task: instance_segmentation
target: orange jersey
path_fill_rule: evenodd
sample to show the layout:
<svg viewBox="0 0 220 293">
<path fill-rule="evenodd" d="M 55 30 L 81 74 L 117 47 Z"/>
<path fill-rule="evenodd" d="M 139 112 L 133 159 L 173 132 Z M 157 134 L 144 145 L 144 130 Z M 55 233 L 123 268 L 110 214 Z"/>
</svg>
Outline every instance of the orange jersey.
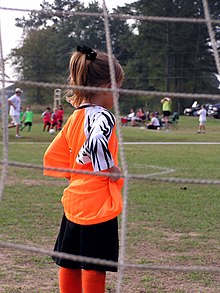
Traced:
<svg viewBox="0 0 220 293">
<path fill-rule="evenodd" d="M 115 118 L 113 114 L 107 110 L 99 106 L 84 105 L 75 110 L 66 123 L 63 128 L 50 145 L 47 150 L 44 156 L 44 166 L 49 167 L 63 168 L 95 172 L 100 171 L 107 172 L 113 165 L 118 166 L 118 143 L 116 135 Z M 64 189 L 62 200 L 65 214 L 68 220 L 80 224 L 86 225 L 95 224 L 107 221 L 119 215 L 122 209 L 122 200 L 121 191 L 123 184 L 123 179 L 113 182 L 106 176 L 100 176 L 88 174 L 73 173 L 50 170 L 44 170 L 44 175 L 58 177 L 65 177 L 70 179 L 69 186 Z"/>
</svg>

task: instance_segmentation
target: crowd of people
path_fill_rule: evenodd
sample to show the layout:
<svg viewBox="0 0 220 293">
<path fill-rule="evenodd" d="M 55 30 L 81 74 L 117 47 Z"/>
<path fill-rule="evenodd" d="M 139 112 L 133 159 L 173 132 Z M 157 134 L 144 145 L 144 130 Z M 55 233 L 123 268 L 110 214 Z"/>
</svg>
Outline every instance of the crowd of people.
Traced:
<svg viewBox="0 0 220 293">
<path fill-rule="evenodd" d="M 27 127 L 28 132 L 31 131 L 31 128 L 33 124 L 33 119 L 34 115 L 31 109 L 31 105 L 27 106 L 26 110 L 24 112 L 21 103 L 21 97 L 23 92 L 20 88 L 16 88 L 14 94 L 10 97 L 8 99 L 9 110 L 9 114 L 11 118 L 11 122 L 9 123 L 8 128 L 15 128 L 16 132 L 15 137 L 17 138 L 21 138 L 20 131 Z M 47 107 L 46 110 L 42 113 L 43 123 L 44 123 L 43 127 L 43 131 L 53 129 L 56 131 L 62 130 L 63 122 L 64 111 L 62 105 L 58 105 L 58 109 L 54 109 L 52 113 L 51 108 Z"/>
<path fill-rule="evenodd" d="M 43 121 L 44 125 L 43 126 L 43 131 L 47 130 L 48 131 L 51 129 L 55 129 L 53 130 L 58 131 L 62 129 L 64 112 L 62 105 L 59 105 L 58 108 L 54 108 L 52 113 L 50 106 L 49 108 L 48 106 L 46 109 L 42 114 Z"/>
<path fill-rule="evenodd" d="M 165 129 L 169 129 L 169 125 L 170 123 L 169 118 L 171 114 L 171 102 L 170 98 L 166 97 L 165 97 L 161 100 L 162 106 L 162 117 L 160 117 L 159 112 L 150 112 L 144 111 L 144 109 L 143 108 L 139 108 L 136 113 L 133 109 L 131 109 L 129 114 L 124 117 L 121 118 L 121 121 L 122 125 L 127 125 L 129 121 L 130 123 L 131 121 L 131 126 L 142 125 L 142 126 L 146 126 L 147 129 L 159 130 L 160 129 L 164 126 Z"/>
</svg>

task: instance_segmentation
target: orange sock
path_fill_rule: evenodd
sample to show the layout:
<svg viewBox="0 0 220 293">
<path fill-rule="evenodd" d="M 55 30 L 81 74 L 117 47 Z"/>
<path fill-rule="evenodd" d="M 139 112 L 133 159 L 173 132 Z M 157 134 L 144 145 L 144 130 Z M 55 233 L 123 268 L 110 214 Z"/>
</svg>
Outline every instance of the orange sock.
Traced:
<svg viewBox="0 0 220 293">
<path fill-rule="evenodd" d="M 60 267 L 59 272 L 59 281 L 60 293 L 82 293 L 82 285 L 81 274 L 81 270 L 71 269 Z"/>
<path fill-rule="evenodd" d="M 106 272 L 97 271 L 91 270 L 83 270 L 82 273 L 82 279 L 83 289 L 83 293 L 105 293 L 105 280 Z"/>
</svg>

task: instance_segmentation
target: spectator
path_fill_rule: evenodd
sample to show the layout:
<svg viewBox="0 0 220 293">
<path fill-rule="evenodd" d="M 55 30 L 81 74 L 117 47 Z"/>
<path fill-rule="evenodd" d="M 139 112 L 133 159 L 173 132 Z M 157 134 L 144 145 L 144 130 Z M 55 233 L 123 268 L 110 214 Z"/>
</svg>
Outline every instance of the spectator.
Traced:
<svg viewBox="0 0 220 293">
<path fill-rule="evenodd" d="M 201 132 L 205 133 L 205 129 L 206 117 L 207 113 L 206 112 L 205 105 L 202 105 L 200 110 L 198 111 L 199 119 L 199 126 L 198 133 L 203 133 Z"/>
<path fill-rule="evenodd" d="M 171 102 L 170 98 L 166 97 L 165 97 L 161 100 L 162 106 L 163 115 L 164 119 L 165 127 L 167 130 L 169 126 L 169 117 L 171 113 Z"/>
<path fill-rule="evenodd" d="M 131 118 L 131 122 L 132 126 L 135 126 L 136 124 L 136 122 L 142 122 L 146 120 L 146 114 L 143 109 L 144 108 L 139 108 L 136 114 L 136 116 L 134 116 Z"/>
<path fill-rule="evenodd" d="M 126 116 L 127 120 L 127 121 L 131 121 L 131 120 L 135 115 L 135 113 L 133 109 L 131 109 L 129 114 Z"/>
<path fill-rule="evenodd" d="M 147 129 L 159 130 L 160 128 L 160 123 L 158 119 L 156 118 L 154 113 L 152 111 L 151 115 L 150 113 L 151 121 L 148 125 L 147 123 Z"/>
<path fill-rule="evenodd" d="M 122 126 L 123 124 L 127 125 L 127 122 L 131 121 L 132 119 L 135 115 L 135 113 L 133 109 L 131 109 L 129 114 L 125 117 L 122 117 L 121 120 Z"/>
<path fill-rule="evenodd" d="M 160 126 L 161 128 L 163 125 L 163 123 L 161 117 L 159 116 L 159 112 L 156 112 L 154 113 L 156 118 L 158 119 Z"/>
</svg>

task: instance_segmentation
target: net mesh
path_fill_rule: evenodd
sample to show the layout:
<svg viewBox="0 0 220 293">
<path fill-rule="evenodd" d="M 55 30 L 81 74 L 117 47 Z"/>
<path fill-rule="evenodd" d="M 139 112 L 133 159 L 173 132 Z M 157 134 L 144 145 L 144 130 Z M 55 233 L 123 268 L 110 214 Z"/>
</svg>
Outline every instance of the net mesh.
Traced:
<svg viewBox="0 0 220 293">
<path fill-rule="evenodd" d="M 160 96 L 192 98 L 208 98 L 215 99 L 220 98 L 220 95 L 204 94 L 195 94 L 185 93 L 149 91 L 122 89 L 117 89 L 116 85 L 112 54 L 111 37 L 109 27 L 109 18 L 131 19 L 155 22 L 165 22 L 201 23 L 206 23 L 209 35 L 218 74 L 220 75 L 220 63 L 217 44 L 213 30 L 212 24 L 219 24 L 220 20 L 212 20 L 210 14 L 207 0 L 202 0 L 205 18 L 186 18 L 147 16 L 135 16 L 120 14 L 108 13 L 105 2 L 103 0 L 103 13 L 74 12 L 64 11 L 56 11 L 56 14 L 64 15 L 97 16 L 103 16 L 106 36 L 107 52 L 108 52 L 112 87 L 107 90 L 113 92 L 115 114 L 117 119 L 118 129 L 119 148 L 123 173 L 123 177 L 125 181 L 123 192 L 124 209 L 122 213 L 121 222 L 120 253 L 119 262 L 117 263 L 101 260 L 55 252 L 50 251 L 43 248 L 24 245 L 20 244 L 4 242 L 0 242 L 0 247 L 27 251 L 44 255 L 53 256 L 60 256 L 67 259 L 74 260 L 82 260 L 86 262 L 102 264 L 108 264 L 119 267 L 116 291 L 117 293 L 122 292 L 122 286 L 125 269 L 135 269 L 148 270 L 169 271 L 192 272 L 199 272 L 220 273 L 220 267 L 200 266 L 178 266 L 152 265 L 148 264 L 144 265 L 132 264 L 125 262 L 126 250 L 126 242 L 127 220 L 128 216 L 127 212 L 128 202 L 128 184 L 130 180 L 147 180 L 165 182 L 200 184 L 220 184 L 220 180 L 195 179 L 168 177 L 154 177 L 154 174 L 143 174 L 145 175 L 129 174 L 123 144 L 121 129 L 119 124 L 120 116 L 118 97 L 118 93 L 122 93 L 148 96 L 152 95 L 156 96 Z M 5 65 L 2 46 L 2 37 L 0 43 L 1 64 L 2 102 L 3 146 L 3 159 L 1 162 L 2 166 L 0 182 L 0 200 L 2 200 L 8 167 L 13 166 L 19 168 L 30 168 L 43 170 L 43 166 L 18 162 L 9 161 L 8 152 L 8 122 L 7 103 L 5 89 L 6 80 L 5 79 Z M 94 90 L 94 88 L 86 87 L 72 87 L 62 84 L 35 82 L 28 80 L 7 80 L 8 83 L 17 83 L 22 86 L 23 85 L 35 86 L 49 88 Z M 37 10 L 33 10 L 12 8 L 0 7 L 0 11 L 8 10 L 24 12 L 38 12 Z M 62 169 L 66 172 L 77 172 L 73 170 L 71 170 Z M 107 89 L 95 88 L 96 91 L 102 91 Z M 51 14 L 51 11 L 41 10 L 42 12 Z M 46 169 L 61 170 L 56 168 L 48 168 Z M 165 174 L 170 171 L 164 170 Z M 97 175 L 104 176 L 101 173 Z M 83 173 L 93 173 L 87 172 L 80 172 Z"/>
</svg>

